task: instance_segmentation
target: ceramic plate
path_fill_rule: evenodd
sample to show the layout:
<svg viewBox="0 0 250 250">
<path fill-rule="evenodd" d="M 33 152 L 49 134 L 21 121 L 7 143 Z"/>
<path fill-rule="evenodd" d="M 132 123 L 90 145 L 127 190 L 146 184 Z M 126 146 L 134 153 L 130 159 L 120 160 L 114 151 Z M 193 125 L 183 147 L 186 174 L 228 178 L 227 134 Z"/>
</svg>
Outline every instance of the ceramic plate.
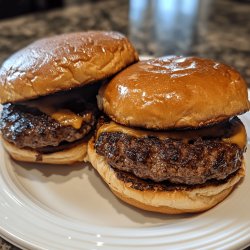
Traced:
<svg viewBox="0 0 250 250">
<path fill-rule="evenodd" d="M 10 159 L 0 145 L 0 189 L 0 234 L 9 241 L 20 247 L 30 249 L 97 249 L 107 250 L 144 249 L 161 250 L 172 249 L 241 249 L 250 244 L 250 201 L 249 197 L 250 183 L 250 177 L 249 172 L 244 180 L 228 198 L 216 207 L 204 213 L 193 215 L 169 216 L 156 214 L 139 210 L 123 203 L 114 196 L 92 167 L 86 164 L 82 164 L 71 166 L 58 166 L 18 163 Z M 250 115 L 241 116 L 248 130 L 250 129 Z M 250 167 L 250 150 L 246 154 L 246 164 Z"/>
</svg>

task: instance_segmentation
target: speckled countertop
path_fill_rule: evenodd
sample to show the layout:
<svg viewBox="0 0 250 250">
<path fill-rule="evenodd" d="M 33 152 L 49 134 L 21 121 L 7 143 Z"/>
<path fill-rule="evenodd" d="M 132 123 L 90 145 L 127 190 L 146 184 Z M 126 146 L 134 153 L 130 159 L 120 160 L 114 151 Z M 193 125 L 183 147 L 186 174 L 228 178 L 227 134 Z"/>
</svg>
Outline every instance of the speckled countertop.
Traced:
<svg viewBox="0 0 250 250">
<path fill-rule="evenodd" d="M 129 0 L 103 0 L 101 1 L 82 1 L 81 4 L 72 5 L 62 9 L 28 15 L 12 19 L 8 19 L 0 21 L 0 64 L 12 53 L 39 38 L 46 36 L 68 32 L 93 29 L 104 30 L 114 30 L 119 31 L 127 35 L 141 54 L 146 55 L 160 56 L 172 54 L 195 55 L 215 59 L 233 66 L 244 76 L 250 88 L 250 5 L 249 1 L 223 0 L 218 1 L 214 0 L 202 0 L 182 1 L 170 0 L 166 1 L 162 0 L 143 0 L 137 1 Z M 17 249 L 13 247 L 0 240 L 0 249 Z"/>
<path fill-rule="evenodd" d="M 94 3 L 88 1 L 79 5 L 72 6 L 59 10 L 0 21 L 0 63 L 12 53 L 38 38 L 55 34 L 74 31 L 93 29 L 108 30 L 116 30 L 128 35 L 131 40 L 140 53 L 158 56 L 170 54 L 197 55 L 212 58 L 224 62 L 233 66 L 241 72 L 250 86 L 250 1 L 222 0 L 218 1 L 214 0 L 202 0 L 182 1 L 182 5 L 179 1 L 167 0 L 168 4 L 164 4 L 165 0 L 143 0 L 137 1 L 129 0 L 102 0 Z"/>
</svg>

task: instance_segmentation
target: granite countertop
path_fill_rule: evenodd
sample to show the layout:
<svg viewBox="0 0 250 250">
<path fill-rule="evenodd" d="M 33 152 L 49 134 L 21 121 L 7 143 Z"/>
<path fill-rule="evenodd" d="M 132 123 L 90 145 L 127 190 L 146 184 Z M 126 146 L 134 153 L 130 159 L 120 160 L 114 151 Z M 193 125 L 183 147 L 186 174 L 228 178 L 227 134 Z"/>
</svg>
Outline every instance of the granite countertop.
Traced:
<svg viewBox="0 0 250 250">
<path fill-rule="evenodd" d="M 79 4 L 72 5 L 62 9 L 55 10 L 48 12 L 38 13 L 0 21 L 0 64 L 10 55 L 14 52 L 35 40 L 42 37 L 67 32 L 79 31 L 92 29 L 105 30 L 114 30 L 119 31 L 127 35 L 134 44 L 141 55 L 147 55 L 160 56 L 173 54 L 184 55 L 196 55 L 214 59 L 234 66 L 245 78 L 250 88 L 250 6 L 249 1 L 223 0 L 218 1 L 214 0 L 204 0 L 182 1 L 182 4 L 175 0 L 143 0 L 137 1 L 129 0 L 103 0 L 101 1 L 83 1 Z M 4 242 L 0 240 L 0 249 L 18 249 Z"/>
<path fill-rule="evenodd" d="M 138 1 L 118 0 L 104 0 L 100 1 L 87 1 L 79 5 L 72 6 L 59 10 L 0 21 L 0 63 L 12 53 L 33 41 L 42 37 L 67 32 L 92 29 L 120 31 L 128 36 L 138 50 L 140 54 L 147 55 L 161 56 L 170 54 L 197 55 L 219 60 L 233 66 L 240 71 L 250 85 L 250 5 L 248 1 L 224 0 L 194 0 L 186 4 L 181 5 L 172 0 L 168 0 L 168 4 L 164 4 L 165 0 L 142 0 Z"/>
</svg>

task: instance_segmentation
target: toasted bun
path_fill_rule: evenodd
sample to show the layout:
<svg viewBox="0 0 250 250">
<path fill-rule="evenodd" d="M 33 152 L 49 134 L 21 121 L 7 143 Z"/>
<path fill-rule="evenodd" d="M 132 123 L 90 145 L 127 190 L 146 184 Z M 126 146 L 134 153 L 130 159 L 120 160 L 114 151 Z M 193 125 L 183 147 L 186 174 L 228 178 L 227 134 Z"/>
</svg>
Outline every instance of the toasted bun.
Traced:
<svg viewBox="0 0 250 250">
<path fill-rule="evenodd" d="M 133 47 L 126 37 L 119 33 L 115 32 L 91 31 L 85 32 L 65 34 L 38 40 L 25 48 L 17 52 L 4 62 L 0 71 L 0 102 L 3 103 L 21 101 L 53 93 L 61 90 L 65 90 L 84 85 L 99 80 L 106 78 L 116 73 L 125 67 L 138 60 L 138 55 Z"/>
<path fill-rule="evenodd" d="M 118 74 L 106 85 L 101 88 L 99 92 L 99 107 L 115 121 L 124 125 L 130 126 L 143 127 L 153 129 L 187 128 L 204 126 L 210 124 L 216 123 L 238 114 L 246 112 L 249 108 L 247 89 L 246 83 L 239 73 L 232 68 L 223 64 L 207 59 L 191 57 L 182 57 L 173 56 L 141 61 L 129 67 Z"/>
<path fill-rule="evenodd" d="M 9 154 L 10 154 L 12 158 L 18 161 L 27 162 L 39 163 L 48 164 L 73 164 L 73 163 L 86 161 L 87 157 L 87 142 L 84 142 L 72 148 L 61 151 L 48 154 L 41 154 L 31 150 L 25 149 L 21 149 L 10 143 L 2 138 L 2 142 L 4 147 Z"/>
<path fill-rule="evenodd" d="M 144 210 L 162 213 L 171 214 L 191 213 L 204 211 L 211 208 L 226 198 L 235 186 L 245 174 L 244 164 L 236 175 L 229 179 L 227 183 L 207 186 L 199 188 L 195 188 L 190 190 L 157 191 L 148 190 L 144 191 L 137 190 L 131 187 L 131 184 L 118 179 L 115 172 L 107 163 L 104 157 L 99 155 L 95 152 L 93 138 L 88 145 L 88 154 L 89 160 L 94 167 L 99 173 L 103 179 L 108 185 L 112 192 L 120 199 L 129 204 Z"/>
</svg>

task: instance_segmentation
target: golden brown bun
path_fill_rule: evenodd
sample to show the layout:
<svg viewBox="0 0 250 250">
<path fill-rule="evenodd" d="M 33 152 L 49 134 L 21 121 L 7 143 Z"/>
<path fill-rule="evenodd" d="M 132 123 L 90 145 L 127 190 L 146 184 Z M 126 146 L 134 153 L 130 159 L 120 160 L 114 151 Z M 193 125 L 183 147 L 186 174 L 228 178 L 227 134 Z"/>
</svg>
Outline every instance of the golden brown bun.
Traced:
<svg viewBox="0 0 250 250">
<path fill-rule="evenodd" d="M 126 37 L 119 33 L 115 32 L 93 31 L 88 32 L 70 33 L 42 39 L 31 44 L 25 48 L 17 52 L 4 62 L 0 71 L 0 102 L 3 103 L 21 101 L 29 99 L 80 86 L 111 76 L 132 63 L 138 60 L 138 55 L 133 47 Z"/>
<path fill-rule="evenodd" d="M 93 139 L 89 141 L 88 148 L 88 154 L 89 160 L 94 167 L 99 173 L 105 182 L 106 182 L 113 193 L 122 200 L 134 206 L 144 210 L 162 213 L 171 214 L 191 213 L 204 211 L 213 207 L 227 197 L 235 186 L 245 174 L 245 168 L 243 163 L 242 167 L 235 176 L 229 179 L 227 183 L 218 185 L 211 185 L 200 188 L 195 188 L 191 190 L 155 191 L 148 190 L 144 191 L 133 189 L 129 183 L 126 183 L 116 177 L 116 173 L 107 163 L 104 157 L 99 155 L 95 152 Z"/>
<path fill-rule="evenodd" d="M 207 59 L 191 57 L 180 57 L 172 56 L 142 61 L 130 66 L 118 74 L 106 85 L 100 89 L 98 101 L 101 108 L 115 121 L 124 125 L 157 129 L 179 128 L 190 127 L 198 127 L 218 122 L 238 114 L 246 112 L 249 108 L 247 89 L 246 83 L 239 73 L 230 67 L 220 63 Z"/>
<path fill-rule="evenodd" d="M 73 163 L 86 161 L 87 157 L 87 142 L 84 142 L 72 148 L 61 151 L 48 154 L 40 154 L 34 151 L 26 149 L 21 149 L 10 143 L 2 138 L 2 142 L 4 147 L 9 154 L 10 154 L 12 158 L 18 161 L 27 162 L 37 163 L 50 164 L 73 164 Z"/>
</svg>

